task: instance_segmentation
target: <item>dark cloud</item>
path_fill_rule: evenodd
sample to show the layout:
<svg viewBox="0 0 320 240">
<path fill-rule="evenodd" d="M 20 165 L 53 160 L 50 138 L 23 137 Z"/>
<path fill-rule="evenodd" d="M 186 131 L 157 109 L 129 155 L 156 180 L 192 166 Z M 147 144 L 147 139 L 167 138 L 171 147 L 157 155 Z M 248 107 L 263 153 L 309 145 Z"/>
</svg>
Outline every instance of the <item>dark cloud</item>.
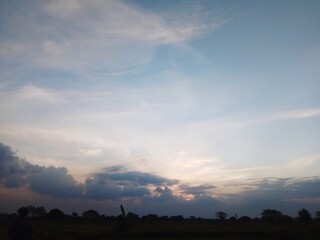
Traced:
<svg viewBox="0 0 320 240">
<path fill-rule="evenodd" d="M 144 186 L 150 185 L 150 184 L 158 186 L 167 185 L 165 186 L 170 186 L 178 183 L 180 181 L 165 178 L 154 174 L 144 172 L 132 171 L 126 171 L 124 167 L 120 166 L 113 166 L 115 167 L 106 168 L 99 172 L 94 174 L 95 177 L 99 178 L 100 181 L 114 181 L 126 183 L 130 183 L 135 185 Z"/>
<path fill-rule="evenodd" d="M 9 146 L 5 145 L 2 143 L 0 143 L 0 181 L 3 182 L 6 187 L 10 188 L 19 187 L 25 184 L 25 179 L 28 173 L 28 169 L 30 168 L 30 164 L 23 159 L 17 156 L 15 152 L 13 152 L 11 148 Z"/>
<path fill-rule="evenodd" d="M 286 187 L 290 189 L 290 197 L 293 198 L 301 197 L 312 198 L 320 198 L 320 177 L 314 177 L 312 178 L 304 178 L 299 181 L 295 182 L 294 182 L 290 185 Z"/>
<path fill-rule="evenodd" d="M 49 167 L 43 167 L 41 171 L 31 174 L 27 178 L 28 185 L 31 190 L 38 193 L 47 194 L 62 197 L 70 197 L 77 198 L 82 196 L 84 190 L 83 185 L 77 183 L 71 175 L 69 174 L 67 169 L 63 167 L 57 168 L 51 166 Z"/>
<path fill-rule="evenodd" d="M 227 208 L 223 202 L 219 199 L 207 194 L 199 194 L 194 196 L 193 199 L 187 199 L 180 195 L 175 195 L 172 190 L 168 187 L 157 187 L 154 191 L 159 194 L 150 196 L 146 196 L 141 199 L 142 204 L 132 206 L 141 214 L 145 214 L 152 213 L 160 215 L 184 215 L 185 217 L 192 216 L 213 217 L 215 212 L 219 210 L 226 210 Z"/>
<path fill-rule="evenodd" d="M 208 191 L 213 189 L 217 187 L 216 186 L 207 184 L 204 185 L 192 186 L 185 184 L 183 184 L 179 186 L 179 190 L 180 189 L 182 193 L 194 195 L 204 194 L 208 193 Z"/>
<path fill-rule="evenodd" d="M 308 197 L 320 197 L 320 177 L 314 177 L 310 178 L 266 178 L 255 180 L 253 180 L 247 185 L 250 186 L 248 190 L 241 194 L 248 195 L 254 195 L 259 194 L 259 196 L 263 195 L 267 198 L 276 198 L 283 201 L 287 200 L 291 198 L 303 197 L 307 198 Z"/>
<path fill-rule="evenodd" d="M 150 173 L 135 171 L 127 171 L 123 166 L 115 166 L 103 169 L 100 171 L 92 174 L 86 180 L 84 185 L 77 183 L 74 179 L 72 175 L 68 174 L 68 170 L 63 167 L 57 168 L 52 166 L 46 167 L 34 165 L 17 156 L 10 147 L 0 143 L 0 180 L 6 188 L 26 187 L 37 193 L 66 198 L 78 198 L 102 200 L 106 199 L 113 200 L 125 197 L 138 197 L 150 195 L 149 186 L 170 186 L 178 183 L 178 181 L 166 178 Z"/>
<path fill-rule="evenodd" d="M 23 180 L 22 176 L 25 172 L 24 167 L 25 169 L 25 161 L 17 156 L 16 153 L 14 153 L 10 147 L 0 143 L 0 180 L 3 181 L 6 187 L 18 187 L 22 184 Z"/>
<path fill-rule="evenodd" d="M 77 183 L 69 173 L 66 168 L 46 167 L 34 165 L 17 156 L 10 147 L 0 143 L 0 179 L 4 184 L 4 186 L 8 188 L 27 187 L 37 193 L 46 194 L 54 196 L 77 198 L 81 196 L 83 191 L 83 186 Z"/>
<path fill-rule="evenodd" d="M 196 216 L 213 217 L 215 211 L 226 211 L 230 216 L 236 213 L 240 215 L 259 216 L 262 210 L 267 208 L 280 210 L 284 213 L 295 216 L 299 209 L 304 208 L 314 212 L 320 204 L 320 177 L 304 178 L 274 178 L 252 179 L 244 183 L 234 183 L 231 187 L 244 190 L 238 194 L 226 195 L 218 198 L 211 195 L 210 192 L 215 189 L 214 185 L 207 184 L 194 186 L 183 184 L 177 185 L 179 181 L 162 177 L 152 173 L 133 171 L 127 171 L 123 166 L 113 166 L 91 174 L 84 184 L 78 184 L 66 168 L 46 167 L 32 164 L 17 155 L 10 147 L 0 143 L 0 182 L 2 188 L 10 189 L 22 187 L 37 193 L 58 197 L 67 201 L 86 201 L 92 199 L 98 200 L 96 204 L 104 202 L 115 204 L 124 203 L 133 211 L 142 214 L 155 213 L 159 215 L 177 215 L 182 214 L 186 216 L 194 215 Z M 183 198 L 184 194 L 192 195 L 191 199 Z M 177 190 L 181 195 L 174 193 L 173 189 Z"/>
<path fill-rule="evenodd" d="M 245 214 L 244 211 L 253 216 L 259 215 L 262 209 L 278 209 L 288 214 L 295 215 L 298 209 L 307 208 L 314 211 L 320 203 L 320 177 L 315 177 L 311 178 L 267 178 L 251 180 L 245 185 L 247 190 L 244 191 L 236 195 L 231 196 L 224 201 L 233 208 L 238 208 L 240 213 Z"/>
<path fill-rule="evenodd" d="M 155 191 L 161 194 L 168 194 L 172 195 L 172 190 L 170 188 L 166 187 L 162 188 L 160 187 L 156 187 Z"/>
<path fill-rule="evenodd" d="M 107 180 L 105 179 L 101 180 L 98 176 L 94 176 L 86 180 L 86 185 L 85 197 L 90 199 L 103 200 L 105 199 L 114 200 L 118 199 L 122 197 L 139 197 L 150 194 L 149 188 L 134 185 L 127 182 L 124 183 L 111 180 Z"/>
<path fill-rule="evenodd" d="M 155 189 L 155 193 L 156 192 L 160 194 L 152 199 L 159 202 L 165 202 L 175 200 L 173 199 L 177 197 L 178 196 L 174 196 L 172 191 L 169 187 L 165 186 L 167 187 L 158 187 Z"/>
<path fill-rule="evenodd" d="M 159 176 L 154 174 L 144 172 L 132 171 L 126 171 L 125 167 L 119 166 L 113 166 L 115 167 L 106 168 L 98 172 L 91 175 L 86 181 L 86 190 L 85 194 L 87 198 L 100 199 L 108 199 L 115 200 L 122 197 L 141 197 L 150 194 L 150 190 L 147 186 L 151 185 L 156 186 L 169 186 L 178 183 L 178 181 L 165 178 Z"/>
</svg>

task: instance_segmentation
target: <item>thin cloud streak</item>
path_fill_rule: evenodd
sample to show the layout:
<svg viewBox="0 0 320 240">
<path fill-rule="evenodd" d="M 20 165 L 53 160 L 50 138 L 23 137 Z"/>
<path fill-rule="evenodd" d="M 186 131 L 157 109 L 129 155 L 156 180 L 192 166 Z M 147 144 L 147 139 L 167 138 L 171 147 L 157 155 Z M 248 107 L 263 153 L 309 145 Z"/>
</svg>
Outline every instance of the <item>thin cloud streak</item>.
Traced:
<svg viewBox="0 0 320 240">
<path fill-rule="evenodd" d="M 146 12 L 142 9 L 117 1 L 75 1 L 67 2 L 57 0 L 49 2 L 40 2 L 36 5 L 29 6 L 22 10 L 19 17 L 9 15 L 3 18 L 4 22 L 9 26 L 16 25 L 24 26 L 17 29 L 14 33 L 17 37 L 15 42 L 1 41 L 0 46 L 0 52 L 3 58 L 14 60 L 22 56 L 31 68 L 48 67 L 74 72 L 77 76 L 89 71 L 99 74 L 114 74 L 130 72 L 134 69 L 148 64 L 153 59 L 156 48 L 162 45 L 172 45 L 183 43 L 191 39 L 202 35 L 223 24 L 223 20 L 209 19 L 202 19 L 197 15 L 192 15 L 185 14 L 184 22 L 175 22 L 163 20 L 161 15 Z M 6 31 L 11 32 L 10 27 Z"/>
<path fill-rule="evenodd" d="M 30 99 L 29 109 L 42 103 L 45 107 L 46 102 L 54 105 L 62 103 L 72 106 L 78 105 L 74 102 L 82 103 L 79 111 L 74 107 L 65 109 L 65 114 L 58 115 L 48 130 L 48 122 L 41 128 L 41 122 L 36 126 L 27 126 L 25 122 L 13 127 L 10 123 L 2 124 L 1 133 L 8 138 L 23 137 L 19 139 L 28 138 L 38 139 L 41 146 L 43 140 L 52 142 L 58 140 L 66 143 L 73 152 L 84 155 L 82 149 L 89 146 L 93 149 L 104 149 L 109 151 L 113 149 L 120 156 L 111 162 L 122 161 L 128 161 L 137 146 L 137 140 L 129 139 L 123 139 L 119 133 L 134 130 L 130 127 L 134 124 L 136 128 L 144 117 L 145 124 L 141 127 L 146 128 L 146 121 L 155 126 L 161 121 L 159 112 L 154 110 L 153 101 L 147 105 L 138 103 L 144 103 L 144 98 L 130 88 L 119 91 L 111 89 L 107 91 L 92 91 L 87 93 L 79 91 L 55 91 L 29 84 L 19 90 L 15 90 L 16 95 L 22 94 L 20 98 L 13 97 L 8 93 L 5 98 L 7 102 L 25 103 L 26 100 Z M 234 172 L 243 173 L 267 170 L 271 173 L 273 169 L 280 169 L 281 167 L 267 166 L 255 168 L 234 168 L 224 161 L 224 157 L 218 157 L 214 155 L 203 157 L 203 152 L 208 144 L 203 141 L 206 137 L 210 140 L 211 145 L 228 140 L 228 132 L 231 137 L 239 131 L 250 127 L 250 123 L 265 123 L 265 118 L 275 122 L 280 117 L 267 117 L 247 122 L 236 121 L 235 116 L 231 118 L 216 118 L 212 120 L 195 121 L 191 123 L 183 123 L 178 126 L 166 128 L 154 138 L 148 133 L 145 137 L 151 137 L 149 143 L 144 143 L 150 146 L 155 152 L 150 155 L 146 154 L 140 158 L 154 158 L 171 159 L 170 164 L 176 164 L 180 169 L 179 178 L 184 176 L 201 179 L 203 175 L 215 172 L 220 176 L 226 172 L 233 174 L 232 178 L 245 178 L 247 174 L 235 176 Z M 86 116 L 80 115 L 85 106 L 82 101 L 90 107 L 89 101 L 117 102 L 124 96 L 138 102 L 133 107 L 129 106 L 116 104 L 109 107 L 96 105 Z M 317 116 L 318 111 L 310 109 L 302 111 L 289 111 L 274 115 L 287 116 L 294 120 L 292 112 L 299 116 L 312 117 Z M 97 124 L 104 127 L 109 136 L 89 128 L 83 130 L 83 124 L 90 124 L 92 120 Z M 153 146 L 162 145 L 165 141 L 167 146 L 167 151 L 157 151 Z M 155 161 L 153 169 L 162 168 L 163 162 L 159 160 L 159 165 Z M 194 141 L 201 140 L 204 144 L 202 150 L 201 145 L 194 147 Z M 177 146 L 183 151 L 172 152 L 170 146 Z M 179 143 L 176 136 L 185 136 L 183 142 Z M 116 122 L 111 129 L 105 124 L 109 122 Z M 243 150 L 248 148 L 238 143 L 238 148 Z M 181 154 L 188 144 L 191 145 L 185 153 Z M 82 123 L 79 127 L 73 123 L 76 121 Z M 33 99 L 39 100 L 32 104 Z M 169 174 L 167 170 L 163 170 L 164 173 Z M 148 90 L 154 92 L 153 87 Z M 166 94 L 160 97 L 169 97 Z M 72 147 L 70 143 L 76 143 Z M 213 138 L 208 135 L 213 135 Z"/>
<path fill-rule="evenodd" d="M 267 117 L 257 120 L 262 122 L 267 121 L 285 120 L 292 119 L 301 119 L 305 118 L 318 117 L 320 114 L 320 109 L 316 108 L 312 109 L 300 109 L 288 111 L 284 111 L 282 112 L 276 113 L 270 116 L 265 116 Z"/>
<path fill-rule="evenodd" d="M 292 160 L 288 165 L 288 168 L 292 168 L 299 169 L 311 166 L 316 163 L 319 162 L 320 162 L 320 155 L 314 155 L 312 156 L 307 156 L 305 157 Z"/>
</svg>

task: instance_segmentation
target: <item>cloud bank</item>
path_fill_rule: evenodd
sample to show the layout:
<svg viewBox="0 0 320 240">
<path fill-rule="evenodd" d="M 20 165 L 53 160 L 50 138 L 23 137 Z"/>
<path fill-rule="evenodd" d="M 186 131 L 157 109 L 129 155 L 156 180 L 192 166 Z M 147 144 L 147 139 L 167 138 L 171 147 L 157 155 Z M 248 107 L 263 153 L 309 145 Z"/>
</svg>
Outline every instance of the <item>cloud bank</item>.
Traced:
<svg viewBox="0 0 320 240">
<path fill-rule="evenodd" d="M 246 215 L 257 216 L 262 209 L 270 208 L 279 209 L 287 213 L 291 214 L 301 207 L 308 207 L 314 211 L 320 202 L 320 177 L 302 178 L 274 178 L 252 179 L 244 183 L 228 183 L 235 188 L 243 189 L 236 194 L 221 194 L 218 198 L 214 193 L 217 188 L 228 187 L 228 184 L 224 186 L 216 186 L 208 184 L 200 185 L 191 185 L 183 183 L 175 179 L 170 179 L 151 173 L 136 171 L 129 171 L 122 166 L 116 166 L 104 168 L 99 171 L 89 174 L 84 184 L 77 182 L 65 167 L 41 166 L 32 164 L 20 157 L 7 145 L 0 143 L 0 182 L 3 187 L 9 189 L 28 189 L 38 194 L 60 199 L 71 199 L 85 201 L 98 201 L 125 202 L 131 208 L 143 214 L 154 212 L 161 215 L 172 215 L 177 214 L 209 216 L 208 209 L 213 212 L 219 210 Z"/>
<path fill-rule="evenodd" d="M 67 169 L 63 167 L 59 167 L 57 168 L 52 166 L 46 167 L 34 165 L 19 157 L 14 153 L 10 147 L 0 143 L 0 179 L 4 186 L 11 188 L 26 187 L 37 193 L 61 197 L 81 197 L 83 190 L 83 185 L 76 182 L 73 177 L 69 174 Z"/>
<path fill-rule="evenodd" d="M 0 142 L 0 179 L 3 185 L 8 188 L 14 188 L 25 187 L 37 193 L 50 195 L 55 197 L 70 198 L 92 199 L 99 200 L 115 200 L 126 197 L 140 197 L 151 194 L 150 190 L 150 186 L 158 188 L 164 186 L 170 186 L 175 185 L 180 181 L 172 179 L 169 179 L 150 173 L 135 171 L 127 171 L 123 166 L 116 166 L 102 169 L 99 171 L 91 174 L 86 180 L 84 184 L 78 183 L 68 171 L 65 167 L 58 167 L 51 166 L 47 167 L 34 165 L 21 158 L 8 146 Z"/>
<path fill-rule="evenodd" d="M 103 169 L 100 172 L 94 173 L 86 179 L 86 191 L 85 193 L 86 197 L 96 199 L 109 199 L 114 200 L 118 199 L 122 197 L 139 197 L 147 195 L 150 195 L 149 185 L 156 186 L 170 186 L 178 183 L 178 180 L 173 180 L 164 178 L 153 174 L 135 171 L 127 171 L 121 166 L 116 166 Z"/>
</svg>

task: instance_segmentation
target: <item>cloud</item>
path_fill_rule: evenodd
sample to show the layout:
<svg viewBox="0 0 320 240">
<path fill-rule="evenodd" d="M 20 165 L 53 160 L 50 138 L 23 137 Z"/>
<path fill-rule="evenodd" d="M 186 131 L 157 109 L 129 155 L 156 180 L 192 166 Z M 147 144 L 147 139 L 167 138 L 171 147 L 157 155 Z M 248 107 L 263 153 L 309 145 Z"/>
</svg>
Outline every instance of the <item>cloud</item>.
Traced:
<svg viewBox="0 0 320 240">
<path fill-rule="evenodd" d="M 106 2 L 102 1 L 73 1 L 67 4 L 64 1 L 58 0 L 45 5 L 44 8 L 53 17 L 62 19 L 62 21 L 67 20 L 69 24 L 80 27 L 76 17 L 81 17 L 81 24 L 85 23 L 85 27 L 93 27 L 89 30 L 101 37 L 118 37 L 148 41 L 156 43 L 176 43 L 187 40 L 202 33 L 204 31 L 221 24 L 221 22 L 204 22 L 204 19 L 201 19 L 201 14 L 197 15 L 184 13 L 184 17 L 183 22 L 177 22 L 175 18 L 170 18 L 173 24 L 157 15 L 146 12 L 141 9 L 125 3 L 115 0 Z M 101 22 L 101 20 L 106 20 Z"/>
<path fill-rule="evenodd" d="M 113 182 L 102 182 L 97 179 L 93 178 L 95 179 L 87 179 L 86 182 L 86 186 L 85 197 L 89 199 L 102 200 L 107 200 L 105 199 L 113 200 L 117 200 L 124 197 L 140 197 L 145 195 L 149 195 L 150 193 L 149 189 L 145 187 L 141 187 L 132 185 L 121 184 L 117 185 Z"/>
<path fill-rule="evenodd" d="M 13 152 L 11 148 L 1 143 L 0 144 L 0 180 L 3 181 L 5 186 L 8 187 L 17 187 L 21 186 L 24 182 L 24 176 L 26 173 L 26 168 L 28 165 L 26 161 L 20 158 Z"/>
<path fill-rule="evenodd" d="M 48 104 L 53 105 L 64 102 L 63 101 L 63 97 L 54 92 L 48 90 L 34 85 L 30 83 L 26 85 L 21 89 L 21 90 L 15 93 L 15 94 L 12 98 L 24 103 L 24 105 L 26 101 L 33 102 L 41 102 L 41 104 L 45 103 Z"/>
<path fill-rule="evenodd" d="M 102 154 L 103 150 L 101 149 L 80 149 L 80 153 L 83 155 L 87 156 L 92 157 L 100 156 Z"/>
<path fill-rule="evenodd" d="M 294 182 L 287 186 L 287 190 L 290 194 L 288 199 L 292 199 L 297 197 L 302 198 L 306 198 L 306 199 L 310 197 L 319 198 L 320 196 L 320 177 L 313 177 L 309 178 L 303 178 L 299 180 L 295 180 Z"/>
<path fill-rule="evenodd" d="M 311 178 L 267 178 L 250 180 L 243 186 L 245 190 L 235 195 L 228 196 L 226 195 L 225 202 L 233 209 L 239 209 L 238 212 L 242 214 L 247 214 L 242 210 L 245 210 L 248 215 L 258 215 L 262 209 L 271 208 L 283 210 L 283 212 L 291 214 L 295 213 L 298 209 L 305 208 L 315 211 L 317 207 L 317 200 L 320 196 L 320 177 L 313 177 Z"/>
<path fill-rule="evenodd" d="M 46 167 L 34 165 L 19 157 L 15 154 L 9 146 L 0 143 L 0 181 L 3 182 L 5 187 L 10 188 L 26 187 L 37 193 L 43 194 L 47 194 L 52 196 L 76 198 L 81 197 L 83 190 L 83 186 L 75 181 L 71 175 L 68 172 L 66 168 Z"/>
<path fill-rule="evenodd" d="M 12 188 L 25 187 L 37 193 L 58 197 L 69 198 L 81 198 L 101 200 L 107 199 L 112 200 L 116 200 L 125 197 L 139 197 L 151 194 L 148 186 L 169 186 L 177 184 L 178 180 L 169 179 L 150 173 L 135 171 L 127 171 L 123 166 L 115 166 L 103 169 L 90 175 L 86 180 L 84 185 L 75 181 L 72 175 L 70 175 L 65 167 L 54 167 L 52 166 L 46 167 L 34 165 L 19 157 L 12 151 L 10 147 L 0 143 L 0 179 L 6 188 Z"/>
<path fill-rule="evenodd" d="M 165 186 L 166 187 L 157 187 L 155 190 L 155 192 L 159 193 L 159 195 L 155 197 L 153 197 L 153 201 L 154 200 L 161 202 L 165 202 L 174 200 L 177 196 L 175 196 L 174 197 L 173 192 L 169 187 Z"/>
<path fill-rule="evenodd" d="M 301 158 L 292 160 L 288 165 L 289 168 L 294 168 L 299 169 L 313 165 L 315 163 L 320 161 L 320 155 L 316 155 L 312 156 L 308 156 Z"/>
<path fill-rule="evenodd" d="M 151 173 L 139 171 L 129 171 L 122 166 L 118 165 L 102 169 L 89 175 L 84 184 L 77 183 L 65 167 L 45 167 L 32 164 L 18 156 L 10 147 L 0 143 L 0 184 L 6 189 L 28 189 L 35 193 L 45 196 L 63 199 L 73 199 L 79 201 L 97 200 L 101 202 L 108 201 L 113 204 L 123 202 L 139 213 L 147 214 L 151 212 L 164 215 L 172 215 L 179 214 L 212 217 L 213 212 L 220 210 L 233 214 L 237 213 L 241 215 L 258 216 L 262 209 L 270 208 L 279 209 L 287 214 L 294 215 L 300 208 L 307 208 L 311 211 L 315 211 L 318 207 L 320 196 L 320 177 L 298 178 L 270 178 L 250 179 L 242 183 L 233 183 L 231 187 L 238 190 L 236 194 L 223 193 L 223 189 L 230 187 L 230 183 L 217 187 L 211 184 L 193 185 L 186 184 L 174 179 L 170 179 Z M 213 191 L 219 191 L 219 197 L 214 196 Z M 192 195 L 192 197 L 185 197 L 185 195 Z"/>
<path fill-rule="evenodd" d="M 115 74 L 129 72 L 133 69 L 148 64 L 154 57 L 156 48 L 162 45 L 174 45 L 182 43 L 201 35 L 221 25 L 224 22 L 217 19 L 208 19 L 205 14 L 193 14 L 189 11 L 182 14 L 179 19 L 173 17 L 159 15 L 120 1 L 104 1 L 96 0 L 92 1 L 74 0 L 68 1 L 54 0 L 49 2 L 35 1 L 31 2 L 27 5 L 16 6 L 8 3 L 3 11 L 15 14 L 4 14 L 2 20 L 4 27 L 3 36 L 14 35 L 15 41 L 4 36 L 0 45 L 0 55 L 10 63 L 16 63 L 21 66 L 28 65 L 31 69 L 44 68 L 54 68 L 72 72 L 78 75 L 83 74 L 89 70 L 97 74 Z"/>
<path fill-rule="evenodd" d="M 275 199 L 282 201 L 287 200 L 291 198 L 304 197 L 320 197 L 320 177 L 300 178 L 272 178 L 270 177 L 268 178 L 249 180 L 246 186 L 246 190 L 239 194 L 243 197 L 248 196 L 256 196 L 256 198 Z"/>
<path fill-rule="evenodd" d="M 70 174 L 68 174 L 68 170 L 64 167 L 60 167 L 56 168 L 56 167 L 51 166 L 49 167 L 44 167 L 39 171 L 28 176 L 26 180 L 29 188 L 33 191 L 38 193 L 52 195 L 52 196 L 78 198 L 82 196 L 84 188 L 82 184 L 78 184 Z"/>
<path fill-rule="evenodd" d="M 208 192 L 208 191 L 213 189 L 217 187 L 216 186 L 207 184 L 203 185 L 194 186 L 190 186 L 185 184 L 179 186 L 179 190 L 183 191 L 182 192 L 182 193 L 194 195 L 204 194 Z"/>
<path fill-rule="evenodd" d="M 133 207 L 142 214 L 146 214 L 153 213 L 161 215 L 170 215 L 199 216 L 212 218 L 215 211 L 220 210 L 225 210 L 226 208 L 225 204 L 221 200 L 210 195 L 204 194 L 199 194 L 195 195 L 193 199 L 187 199 L 180 195 L 175 195 L 172 190 L 168 187 L 157 187 L 155 190 L 158 194 L 141 198 L 141 204 L 137 205 L 133 203 Z"/>
<path fill-rule="evenodd" d="M 161 177 L 154 174 L 144 172 L 134 171 L 126 171 L 124 167 L 120 166 L 114 166 L 107 168 L 103 169 L 98 172 L 94 173 L 86 179 L 86 190 L 85 194 L 87 198 L 100 199 L 108 199 L 115 200 L 124 197 L 141 197 L 146 195 L 150 195 L 150 191 L 148 187 L 149 185 L 158 186 L 168 186 L 173 185 L 178 183 L 178 180 L 174 180 Z"/>
<path fill-rule="evenodd" d="M 4 106 L 2 106 L 1 110 L 3 113 L 10 114 L 10 112 L 18 111 L 22 111 L 26 109 L 30 110 L 35 109 L 39 109 L 39 107 L 44 106 L 45 108 L 57 106 L 62 103 L 66 103 L 65 96 L 56 91 L 53 91 L 47 88 L 40 87 L 35 85 L 31 83 L 28 83 L 18 88 L 12 89 L 9 87 L 0 89 L 1 93 L 1 100 L 5 102 Z"/>
<path fill-rule="evenodd" d="M 19 158 L 16 155 L 11 149 L 11 148 L 1 143 L 0 144 L 0 177 L 4 177 L 8 174 L 10 173 L 14 173 L 21 172 L 23 167 L 19 164 L 21 163 Z"/>
<path fill-rule="evenodd" d="M 99 177 L 99 179 L 104 180 L 120 181 L 125 182 L 129 182 L 133 184 L 142 186 L 146 186 L 150 184 L 159 186 L 160 185 L 166 185 L 168 186 L 176 184 L 180 181 L 165 178 L 154 174 L 144 172 L 132 171 L 126 171 L 124 167 L 120 166 L 114 166 L 116 167 L 106 168 L 104 169 L 99 172 L 94 174 L 95 177 Z"/>
<path fill-rule="evenodd" d="M 246 123 L 262 123 L 275 121 L 286 120 L 303 119 L 307 118 L 318 117 L 320 114 L 320 109 L 318 108 L 308 108 L 304 109 L 296 109 L 284 111 L 276 112 L 270 114 L 266 114 L 265 116 L 255 118 Z"/>
</svg>

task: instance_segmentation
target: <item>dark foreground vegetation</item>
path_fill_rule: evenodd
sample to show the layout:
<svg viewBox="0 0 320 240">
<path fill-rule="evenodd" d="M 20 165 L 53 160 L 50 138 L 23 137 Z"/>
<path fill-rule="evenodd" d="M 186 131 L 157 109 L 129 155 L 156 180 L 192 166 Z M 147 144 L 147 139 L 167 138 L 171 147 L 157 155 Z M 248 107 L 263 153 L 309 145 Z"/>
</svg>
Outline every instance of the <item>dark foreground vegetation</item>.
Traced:
<svg viewBox="0 0 320 240">
<path fill-rule="evenodd" d="M 227 239 L 243 239 L 247 240 L 252 239 L 271 239 L 275 240 L 280 239 L 320 239 L 320 212 L 316 212 L 316 217 L 312 218 L 309 212 L 304 209 L 300 210 L 297 217 L 293 218 L 282 214 L 280 211 L 267 209 L 262 211 L 260 218 L 251 218 L 246 216 L 240 217 L 235 216 L 228 218 L 226 213 L 222 212 L 217 212 L 214 219 L 195 218 L 195 217 L 184 218 L 183 216 L 159 217 L 153 213 L 142 217 L 130 212 L 126 214 L 122 206 L 121 209 L 122 213 L 118 216 L 104 216 L 93 210 L 85 211 L 80 217 L 76 212 L 71 215 L 66 215 L 58 209 L 53 209 L 47 213 L 44 209 L 36 208 L 28 206 L 29 214 L 25 221 L 32 223 L 32 239 L 41 240 L 51 239 L 82 240 L 131 239 Z M 1 214 L 0 233 L 0 239 L 10 239 L 10 230 L 20 216 L 13 214 Z"/>
</svg>

